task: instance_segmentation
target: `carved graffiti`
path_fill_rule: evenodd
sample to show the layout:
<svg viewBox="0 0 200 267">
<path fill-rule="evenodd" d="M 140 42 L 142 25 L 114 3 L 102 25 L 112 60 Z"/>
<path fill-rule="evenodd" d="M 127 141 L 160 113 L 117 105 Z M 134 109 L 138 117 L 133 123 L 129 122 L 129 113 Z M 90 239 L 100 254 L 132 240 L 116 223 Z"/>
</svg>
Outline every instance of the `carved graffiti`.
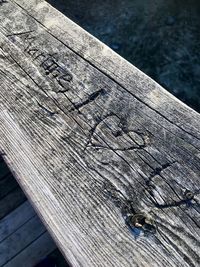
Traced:
<svg viewBox="0 0 200 267">
<path fill-rule="evenodd" d="M 55 79 L 58 84 L 60 88 L 59 92 L 60 91 L 63 92 L 68 91 L 70 87 L 70 83 L 73 79 L 73 76 L 71 72 L 64 66 L 59 62 L 59 55 L 56 53 L 49 53 L 45 51 L 42 51 L 41 49 L 34 45 L 34 41 L 36 40 L 36 36 L 32 35 L 32 31 L 29 31 L 25 32 L 15 33 L 8 35 L 7 36 L 7 37 L 20 36 L 20 37 L 24 42 L 25 43 L 24 52 L 28 53 L 34 61 L 38 63 L 40 67 L 44 70 L 45 75 L 50 76 L 54 79 Z"/>
<path fill-rule="evenodd" d="M 50 53 L 42 49 L 38 45 L 38 37 L 34 31 L 28 30 L 30 31 L 18 32 L 6 35 L 14 42 L 16 42 L 16 37 L 19 38 L 20 46 L 23 42 L 23 50 L 32 58 L 33 62 L 37 64 L 43 70 L 45 75 L 56 81 L 59 86 L 53 88 L 54 91 L 58 93 L 64 93 L 68 91 L 75 86 L 74 82 L 75 82 L 73 75 L 64 64 L 60 61 L 60 57 L 59 53 Z M 105 89 L 99 89 L 91 93 L 85 93 L 84 99 L 81 99 L 81 101 L 74 102 L 71 95 L 65 94 L 65 96 L 69 101 L 73 107 L 70 107 L 69 111 L 73 111 L 75 110 L 81 113 L 79 110 L 83 107 L 90 103 L 95 101 L 99 97 L 106 94 Z"/>
<path fill-rule="evenodd" d="M 96 124 L 91 131 L 90 137 L 87 146 L 90 146 L 95 147 L 98 149 L 109 149 L 115 151 L 123 151 L 139 149 L 143 148 L 146 146 L 146 142 L 144 136 L 139 132 L 129 129 L 128 129 L 126 121 L 118 116 L 113 114 L 107 116 Z"/>
</svg>

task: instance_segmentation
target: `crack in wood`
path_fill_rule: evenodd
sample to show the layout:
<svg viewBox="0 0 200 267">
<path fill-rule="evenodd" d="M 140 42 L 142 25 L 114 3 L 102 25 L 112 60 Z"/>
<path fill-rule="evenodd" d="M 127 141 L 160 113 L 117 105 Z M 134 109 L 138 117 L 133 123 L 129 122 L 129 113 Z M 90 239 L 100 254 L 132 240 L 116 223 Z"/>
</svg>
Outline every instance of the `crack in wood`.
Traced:
<svg viewBox="0 0 200 267">
<path fill-rule="evenodd" d="M 190 205 L 192 204 L 191 199 L 183 199 L 179 201 L 176 201 L 169 203 L 164 204 L 154 203 L 155 207 L 159 209 L 164 209 L 168 208 L 179 207 L 183 205 Z"/>
<path fill-rule="evenodd" d="M 54 115 L 58 113 L 59 112 L 53 111 L 51 111 L 43 105 L 37 100 L 36 101 L 38 105 L 49 117 L 53 117 Z"/>
<path fill-rule="evenodd" d="M 195 194 L 192 192 L 191 191 L 189 195 L 185 195 L 181 197 L 183 198 L 177 201 L 172 201 L 168 203 L 162 198 L 165 203 L 163 204 L 158 203 L 153 192 L 154 187 L 151 187 L 150 190 L 146 190 L 149 192 L 150 196 L 150 198 L 155 207 L 156 208 L 160 209 L 164 209 L 176 207 L 180 207 L 184 205 L 189 206 L 193 206 L 194 202 L 192 201 L 194 198 Z M 160 196 L 162 197 L 161 194 Z M 181 198 L 180 196 L 179 198 Z"/>
<path fill-rule="evenodd" d="M 157 201 L 154 194 L 153 189 L 154 191 L 155 189 L 159 195 L 163 200 L 164 201 L 163 197 L 162 196 L 159 191 L 156 190 L 156 187 L 156 186 L 153 180 L 156 175 L 157 177 L 157 175 L 162 177 L 161 173 L 165 170 L 170 167 L 175 163 L 177 162 L 175 161 L 167 163 L 166 163 L 162 165 L 163 166 L 157 168 L 152 171 L 147 181 L 146 182 L 146 189 L 152 198 L 153 198 L 153 202 L 159 205 L 157 202 Z M 171 188 L 171 185 L 168 186 Z M 165 182 L 167 183 L 166 179 Z"/>
<path fill-rule="evenodd" d="M 9 34 L 6 35 L 6 37 L 18 36 L 22 35 L 26 34 L 24 35 L 34 32 L 33 30 L 29 30 L 29 31 L 22 32 L 18 32 Z"/>
<path fill-rule="evenodd" d="M 151 182 L 156 175 L 160 175 L 162 171 L 163 171 L 170 167 L 177 162 L 175 161 L 167 163 L 164 164 L 160 167 L 153 170 L 149 177 L 149 180 L 147 182 L 147 186 L 150 182 L 151 184 Z"/>
</svg>

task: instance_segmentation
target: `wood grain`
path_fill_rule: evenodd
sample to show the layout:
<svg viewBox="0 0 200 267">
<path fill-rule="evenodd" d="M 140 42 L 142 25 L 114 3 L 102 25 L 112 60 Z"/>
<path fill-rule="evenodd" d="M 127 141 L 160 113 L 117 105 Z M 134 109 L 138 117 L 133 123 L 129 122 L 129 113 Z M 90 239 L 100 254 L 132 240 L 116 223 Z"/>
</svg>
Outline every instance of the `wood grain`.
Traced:
<svg viewBox="0 0 200 267">
<path fill-rule="evenodd" d="M 199 179 L 200 141 L 200 115 L 182 103 L 144 74 L 53 8 L 44 1 L 35 1 L 11 0 L 0 5 L 0 143 L 1 153 L 18 181 L 30 199 L 68 261 L 74 266 L 117 266 L 195 267 L 200 265 L 199 247 L 200 243 L 199 199 L 200 187 Z M 145 223 L 136 222 L 137 214 L 142 214 L 146 219 Z"/>
</svg>

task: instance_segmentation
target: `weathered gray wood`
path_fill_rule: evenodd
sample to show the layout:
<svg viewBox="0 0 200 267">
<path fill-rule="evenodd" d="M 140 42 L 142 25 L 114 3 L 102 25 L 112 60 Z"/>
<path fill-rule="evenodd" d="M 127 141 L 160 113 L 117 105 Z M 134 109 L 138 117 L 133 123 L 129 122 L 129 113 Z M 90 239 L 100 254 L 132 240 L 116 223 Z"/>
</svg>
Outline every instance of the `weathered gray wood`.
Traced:
<svg viewBox="0 0 200 267">
<path fill-rule="evenodd" d="M 200 185 L 199 181 L 200 135 L 200 116 L 167 92 L 148 77 L 86 32 L 43 1 L 30 0 L 7 1 L 0 6 L 0 137 L 0 146 L 2 154 L 18 181 L 24 189 L 65 256 L 73 266 L 149 266 L 174 266 L 197 267 L 200 263 L 199 247 L 200 243 L 199 201 Z M 141 212 L 147 217 L 149 222 L 140 227 L 144 222 L 131 222 L 127 218 L 133 218 Z"/>
</svg>

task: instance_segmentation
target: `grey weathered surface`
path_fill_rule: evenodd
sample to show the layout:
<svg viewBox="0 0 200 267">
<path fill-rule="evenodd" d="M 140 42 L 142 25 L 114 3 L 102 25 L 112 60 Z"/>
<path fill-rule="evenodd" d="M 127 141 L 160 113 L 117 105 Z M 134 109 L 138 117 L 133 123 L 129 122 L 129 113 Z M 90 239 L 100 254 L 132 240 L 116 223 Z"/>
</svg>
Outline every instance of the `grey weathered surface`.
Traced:
<svg viewBox="0 0 200 267">
<path fill-rule="evenodd" d="M 4 158 L 17 179 L 29 197 L 65 256 L 73 266 L 168 266 L 176 266 L 197 267 L 200 263 L 199 247 L 200 241 L 199 202 L 200 185 L 199 181 L 200 139 L 200 116 L 178 100 L 145 75 L 43 1 L 33 0 L 29 1 L 17 0 L 1 2 L 0 9 L 0 148 Z M 151 231 L 136 228 L 130 229 L 126 222 L 127 214 L 144 212 L 151 220 Z M 194 199 L 190 200 L 187 192 L 194 194 Z"/>
</svg>

